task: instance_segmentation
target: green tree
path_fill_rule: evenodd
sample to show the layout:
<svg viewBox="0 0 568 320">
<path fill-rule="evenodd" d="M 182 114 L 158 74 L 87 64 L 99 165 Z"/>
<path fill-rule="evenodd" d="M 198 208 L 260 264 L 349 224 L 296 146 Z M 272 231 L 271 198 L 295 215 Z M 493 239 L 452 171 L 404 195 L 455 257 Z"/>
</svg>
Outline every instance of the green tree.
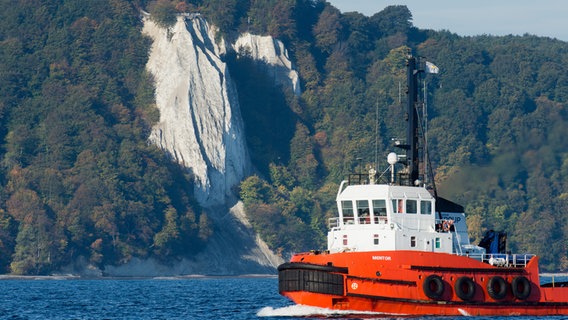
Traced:
<svg viewBox="0 0 568 320">
<path fill-rule="evenodd" d="M 159 232 L 154 235 L 154 241 L 153 245 L 157 251 L 160 256 L 168 256 L 172 254 L 172 245 L 177 242 L 180 238 L 180 231 L 178 225 L 178 216 L 177 212 L 174 207 L 169 207 L 166 211 L 165 216 L 165 220 L 162 228 Z"/>
<path fill-rule="evenodd" d="M 9 214 L 19 222 L 19 227 L 13 259 L 11 263 L 11 271 L 16 274 L 44 274 L 49 271 L 54 262 L 51 257 L 57 253 L 53 251 L 54 233 L 54 228 L 53 223 L 48 217 L 37 194 L 31 190 L 19 190 L 11 196 L 6 203 Z"/>
<path fill-rule="evenodd" d="M 17 225 L 12 217 L 5 212 L 4 210 L 0 209 L 0 272 L 4 273 L 8 273 L 10 271 L 8 267 L 12 259 L 12 256 L 15 245 L 15 240 L 17 232 Z"/>
<path fill-rule="evenodd" d="M 175 4 L 170 0 L 159 0 L 154 2 L 151 2 L 148 8 L 151 15 L 151 19 L 161 26 L 167 28 L 173 26 L 177 21 Z"/>
<path fill-rule="evenodd" d="M 398 33 L 407 33 L 412 25 L 412 15 L 410 11 L 406 6 L 402 5 L 392 5 L 387 7 L 381 11 L 375 14 L 371 18 L 371 23 L 375 25 L 376 31 L 377 29 L 381 36 L 387 36 L 392 35 Z"/>
<path fill-rule="evenodd" d="M 317 24 L 313 27 L 313 32 L 315 40 L 315 44 L 323 53 L 330 54 L 339 42 L 343 27 L 340 20 L 340 16 L 341 14 L 339 10 L 331 6 L 326 6 L 320 15 Z"/>
<path fill-rule="evenodd" d="M 199 218 L 199 231 L 198 236 L 201 240 L 205 241 L 210 237 L 213 235 L 213 229 L 208 217 L 206 213 L 202 213 Z"/>
</svg>

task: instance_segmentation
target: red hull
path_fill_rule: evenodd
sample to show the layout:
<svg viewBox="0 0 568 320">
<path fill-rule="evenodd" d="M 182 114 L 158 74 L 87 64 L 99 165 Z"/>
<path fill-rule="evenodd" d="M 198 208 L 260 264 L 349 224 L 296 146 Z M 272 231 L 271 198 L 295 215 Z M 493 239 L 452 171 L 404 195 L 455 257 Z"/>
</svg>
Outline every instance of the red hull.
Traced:
<svg viewBox="0 0 568 320">
<path fill-rule="evenodd" d="M 281 294 L 298 304 L 334 309 L 373 312 L 395 315 L 480 315 L 484 316 L 503 315 L 568 315 L 568 287 L 542 287 L 539 283 L 538 258 L 534 256 L 524 268 L 496 267 L 467 257 L 440 253 L 408 251 L 385 251 L 383 252 L 359 252 L 328 254 L 305 253 L 294 256 L 289 264 L 281 265 L 279 277 Z"/>
</svg>

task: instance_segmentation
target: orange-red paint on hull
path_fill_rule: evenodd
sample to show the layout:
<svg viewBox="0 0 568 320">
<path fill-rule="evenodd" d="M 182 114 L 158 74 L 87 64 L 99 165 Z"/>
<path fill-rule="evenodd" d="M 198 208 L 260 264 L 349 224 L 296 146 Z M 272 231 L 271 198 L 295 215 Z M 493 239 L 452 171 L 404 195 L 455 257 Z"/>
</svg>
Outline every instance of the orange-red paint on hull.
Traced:
<svg viewBox="0 0 568 320">
<path fill-rule="evenodd" d="M 373 312 L 397 315 L 479 315 L 483 316 L 500 315 L 568 315 L 568 288 L 558 287 L 541 287 L 539 283 L 538 257 L 533 257 L 524 268 L 497 267 L 463 256 L 440 253 L 408 251 L 383 251 L 379 252 L 350 252 L 330 254 L 322 253 L 306 253 L 294 255 L 287 267 L 294 268 L 294 262 L 299 266 L 318 267 L 314 280 L 320 279 L 326 267 L 342 281 L 342 295 L 338 292 L 334 294 L 303 291 L 281 291 L 281 294 L 298 304 L 314 306 L 331 309 Z M 434 299 L 425 292 L 431 289 L 424 283 L 433 275 L 441 279 L 442 287 L 441 294 Z M 518 298 L 523 293 L 513 292 L 511 285 L 515 278 L 527 278 L 530 284 L 526 297 Z M 488 287 L 495 277 L 502 278 L 506 284 L 501 295 L 488 292 Z M 469 278 L 472 282 L 464 281 L 470 288 L 459 288 L 460 278 Z M 301 281 L 312 281 L 308 278 Z"/>
<path fill-rule="evenodd" d="M 568 314 L 568 306 L 562 306 L 546 304 L 539 305 L 529 304 L 517 305 L 513 303 L 493 303 L 470 305 L 463 303 L 448 304 L 444 302 L 431 302 L 427 301 L 419 302 L 410 302 L 368 299 L 356 297 L 335 297 L 318 294 L 313 294 L 302 292 L 288 292 L 282 294 L 297 304 L 315 306 L 329 309 L 373 312 L 391 315 L 425 315 L 462 316 L 466 315 L 477 316 L 515 316 L 519 315 L 536 316 L 564 315 Z"/>
<path fill-rule="evenodd" d="M 540 285 L 538 257 L 532 254 L 510 254 L 506 248 L 506 233 L 502 231 L 488 230 L 477 246 L 470 243 L 464 209 L 461 205 L 437 196 L 435 185 L 424 184 L 429 165 L 420 154 L 426 149 L 425 126 L 427 117 L 419 117 L 425 110 L 425 101 L 421 98 L 422 78 L 432 65 L 412 56 L 409 49 L 406 61 L 407 71 L 406 140 L 394 139 L 395 146 L 402 149 L 387 155 L 388 170 L 379 175 L 376 169 L 370 168 L 367 173 L 352 174 L 340 184 L 336 198 L 337 216 L 329 218 L 328 251 L 297 254 L 290 261 L 279 266 L 279 292 L 299 304 L 332 309 L 369 312 L 397 315 L 480 315 L 484 316 L 503 315 L 568 315 L 568 282 Z M 389 183 L 376 183 L 386 177 Z"/>
</svg>

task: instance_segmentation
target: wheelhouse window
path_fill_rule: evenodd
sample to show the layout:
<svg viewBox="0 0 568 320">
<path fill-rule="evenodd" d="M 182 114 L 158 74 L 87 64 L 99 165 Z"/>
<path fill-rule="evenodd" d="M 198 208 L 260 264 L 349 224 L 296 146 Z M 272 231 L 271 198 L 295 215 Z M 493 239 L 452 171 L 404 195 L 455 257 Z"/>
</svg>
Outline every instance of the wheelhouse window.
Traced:
<svg viewBox="0 0 568 320">
<path fill-rule="evenodd" d="M 386 200 L 382 199 L 377 199 L 379 200 L 372 200 L 373 214 L 374 223 L 377 224 L 382 223 L 387 223 L 386 214 L 387 216 Z"/>
<path fill-rule="evenodd" d="M 392 202 L 393 207 L 393 211 L 396 213 L 403 213 L 404 211 L 404 200 L 402 199 L 393 199 Z"/>
<path fill-rule="evenodd" d="M 408 199 L 407 201 L 406 199 L 406 213 L 411 214 L 416 214 L 417 212 L 417 200 L 412 200 Z"/>
<path fill-rule="evenodd" d="M 379 200 L 374 200 L 372 201 L 373 207 L 373 212 L 375 216 L 381 216 L 385 217 L 387 214 L 386 203 L 387 202 L 383 199 Z"/>
<path fill-rule="evenodd" d="M 366 200 L 358 200 L 356 201 L 357 207 L 357 211 L 359 219 L 359 223 L 364 224 L 369 224 L 370 222 L 369 202 Z"/>
<path fill-rule="evenodd" d="M 431 214 L 432 212 L 432 201 L 427 200 L 425 201 L 420 201 L 420 210 L 421 214 Z"/>
<path fill-rule="evenodd" d="M 354 218 L 353 203 L 350 201 L 342 201 L 341 204 L 342 206 L 343 222 L 347 224 L 353 224 L 354 222 Z"/>
</svg>

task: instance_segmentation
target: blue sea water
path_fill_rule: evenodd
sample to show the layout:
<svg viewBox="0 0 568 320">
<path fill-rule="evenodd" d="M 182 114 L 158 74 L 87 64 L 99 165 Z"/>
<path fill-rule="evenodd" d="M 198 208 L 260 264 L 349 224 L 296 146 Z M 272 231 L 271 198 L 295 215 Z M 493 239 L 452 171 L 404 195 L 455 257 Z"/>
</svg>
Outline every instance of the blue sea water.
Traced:
<svg viewBox="0 0 568 320">
<path fill-rule="evenodd" d="M 278 294 L 277 278 L 271 277 L 205 278 L 173 278 L 130 280 L 88 280 L 66 279 L 60 280 L 48 279 L 0 280 L 0 319 L 236 319 L 278 319 L 345 318 L 345 314 L 334 314 L 313 308 L 296 306 Z M 496 317 L 492 318 L 476 318 L 497 320 L 510 319 L 537 319 L 533 317 Z M 361 314 L 355 317 L 378 319 L 388 319 L 371 315 Z M 565 319 L 568 317 L 550 317 L 546 319 Z M 437 319 L 436 317 L 412 319 Z"/>
</svg>

